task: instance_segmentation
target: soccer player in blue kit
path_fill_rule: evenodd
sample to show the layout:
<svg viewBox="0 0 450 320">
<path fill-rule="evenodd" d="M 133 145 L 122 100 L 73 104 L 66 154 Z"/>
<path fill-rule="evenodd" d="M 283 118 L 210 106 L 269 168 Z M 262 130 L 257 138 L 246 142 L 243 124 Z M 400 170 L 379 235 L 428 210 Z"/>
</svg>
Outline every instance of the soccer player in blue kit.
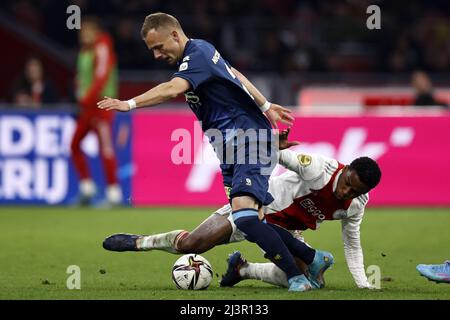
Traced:
<svg viewBox="0 0 450 320">
<path fill-rule="evenodd" d="M 255 243 L 265 251 L 265 255 L 286 273 L 290 291 L 305 291 L 311 289 L 311 283 L 299 270 L 292 255 L 277 232 L 259 219 L 258 211 L 261 206 L 269 203 L 274 200 L 268 191 L 268 178 L 277 161 L 276 151 L 273 145 L 272 124 L 276 129 L 278 120 L 290 126 L 294 120 L 289 110 L 267 101 L 245 76 L 229 65 L 212 45 L 204 40 L 190 39 L 185 35 L 177 19 L 165 13 L 153 13 L 145 18 L 141 31 L 141 36 L 156 59 L 164 60 L 172 65 L 178 65 L 178 70 L 168 82 L 162 83 L 148 91 L 127 101 L 123 101 L 106 97 L 97 104 L 100 109 L 109 110 L 128 111 L 140 107 L 156 105 L 184 93 L 189 105 L 201 123 L 202 129 L 209 138 L 221 163 L 224 185 L 232 207 L 233 218 L 237 227 L 246 235 L 246 239 Z M 310 257 L 318 266 L 327 264 L 327 256 Z M 129 235 L 130 239 L 123 239 L 122 244 L 127 242 L 134 247 L 135 236 Z"/>
</svg>

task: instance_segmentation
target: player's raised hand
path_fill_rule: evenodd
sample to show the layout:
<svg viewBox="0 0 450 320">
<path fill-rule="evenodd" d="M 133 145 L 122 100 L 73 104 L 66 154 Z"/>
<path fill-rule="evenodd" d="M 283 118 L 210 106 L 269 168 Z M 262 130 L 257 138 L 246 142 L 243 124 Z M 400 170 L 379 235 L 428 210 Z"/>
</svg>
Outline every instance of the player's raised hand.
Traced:
<svg viewBox="0 0 450 320">
<path fill-rule="evenodd" d="M 272 103 L 270 107 L 265 113 L 272 125 L 275 129 L 279 129 L 278 128 L 277 122 L 279 121 L 289 126 L 293 125 L 294 119 L 290 110 L 281 106 L 277 104 Z"/>
<path fill-rule="evenodd" d="M 129 104 L 125 101 L 123 101 L 105 96 L 103 100 L 97 102 L 97 107 L 100 109 L 107 110 L 105 111 L 115 110 L 125 112 L 130 110 L 130 108 Z"/>
<path fill-rule="evenodd" d="M 290 132 L 290 128 L 288 128 L 284 130 L 279 134 L 279 150 L 287 149 L 293 146 L 298 145 L 301 143 L 297 141 L 288 141 L 288 136 Z"/>
</svg>

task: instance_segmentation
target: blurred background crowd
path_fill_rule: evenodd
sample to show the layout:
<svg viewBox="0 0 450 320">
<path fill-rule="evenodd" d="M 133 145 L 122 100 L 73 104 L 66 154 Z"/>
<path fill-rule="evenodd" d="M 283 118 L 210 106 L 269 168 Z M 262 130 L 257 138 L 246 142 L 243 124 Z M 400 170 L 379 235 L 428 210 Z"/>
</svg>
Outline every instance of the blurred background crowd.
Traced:
<svg viewBox="0 0 450 320">
<path fill-rule="evenodd" d="M 69 70 L 73 69 L 78 47 L 77 31 L 66 29 L 67 7 L 72 4 L 78 5 L 83 15 L 96 15 L 100 18 L 104 28 L 112 35 L 123 81 L 161 81 L 169 74 L 171 67 L 152 58 L 139 33 L 144 17 L 149 13 L 158 11 L 169 12 L 179 19 L 188 36 L 209 40 L 238 69 L 259 79 L 263 90 L 270 91 L 280 102 L 291 105 L 296 103 L 295 94 L 302 85 L 314 83 L 381 84 L 391 83 L 410 84 L 412 73 L 417 70 L 425 71 L 437 85 L 448 85 L 447 75 L 450 70 L 450 2 L 443 0 L 425 1 L 413 0 L 409 1 L 323 0 L 319 1 L 311 0 L 218 0 L 214 1 L 200 0 L 187 1 L 167 0 L 95 0 L 56 1 L 52 0 L 5 0 L 0 3 L 0 29 L 6 25 L 21 28 L 26 34 L 49 46 Z M 20 97 L 15 99 L 8 90 L 8 100 L 25 101 L 21 90 L 32 77 L 33 70 L 42 69 L 38 61 L 19 55 L 16 62 L 23 66 L 22 79 L 14 79 L 14 93 Z M 50 83 L 45 102 L 73 100 L 67 83 L 63 89 L 59 78 L 59 89 Z M 366 29 L 367 7 L 375 3 L 381 7 L 381 30 Z M 55 73 L 49 69 L 48 74 Z"/>
</svg>

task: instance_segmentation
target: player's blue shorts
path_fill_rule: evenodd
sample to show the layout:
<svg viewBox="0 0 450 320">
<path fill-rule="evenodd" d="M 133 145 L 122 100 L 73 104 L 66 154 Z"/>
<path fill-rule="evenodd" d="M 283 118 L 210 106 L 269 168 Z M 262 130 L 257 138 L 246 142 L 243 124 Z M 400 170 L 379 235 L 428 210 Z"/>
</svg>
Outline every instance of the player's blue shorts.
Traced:
<svg viewBox="0 0 450 320">
<path fill-rule="evenodd" d="M 251 196 L 257 200 L 262 205 L 267 205 L 273 201 L 273 197 L 268 191 L 268 183 L 270 175 L 277 162 L 276 147 L 272 143 L 274 139 L 271 132 L 271 128 L 265 125 L 258 124 L 243 117 L 235 123 L 240 131 L 236 130 L 233 134 L 227 136 L 223 146 L 223 152 L 216 152 L 221 162 L 221 167 L 225 189 L 226 193 L 230 200 L 235 197 L 240 196 Z M 261 129 L 253 129 L 258 127 Z"/>
<path fill-rule="evenodd" d="M 274 199 L 268 191 L 268 184 L 269 176 L 260 174 L 261 167 L 257 165 L 221 165 L 223 180 L 225 191 L 230 200 L 234 197 L 243 196 L 251 196 L 257 200 L 261 205 L 269 205 Z"/>
</svg>

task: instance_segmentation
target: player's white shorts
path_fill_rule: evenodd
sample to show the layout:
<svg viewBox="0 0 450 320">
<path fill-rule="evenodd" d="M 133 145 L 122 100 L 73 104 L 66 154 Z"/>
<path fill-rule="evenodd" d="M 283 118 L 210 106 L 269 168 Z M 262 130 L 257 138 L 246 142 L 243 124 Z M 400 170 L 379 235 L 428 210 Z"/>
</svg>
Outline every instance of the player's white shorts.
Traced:
<svg viewBox="0 0 450 320">
<path fill-rule="evenodd" d="M 230 204 L 228 204 L 217 210 L 214 214 L 218 214 L 227 218 L 230 223 L 232 227 L 232 233 L 229 240 L 229 243 L 244 241 L 245 239 L 245 234 L 237 228 L 234 222 L 232 214 L 232 209 Z"/>
<path fill-rule="evenodd" d="M 214 214 L 218 214 L 222 216 L 227 217 L 227 219 L 230 223 L 232 227 L 232 233 L 229 240 L 229 243 L 245 241 L 245 234 L 237 228 L 234 222 L 232 214 L 232 209 L 230 204 L 228 204 L 217 210 Z M 309 244 L 305 242 L 301 231 L 293 230 L 286 230 L 288 231 L 297 239 L 303 242 L 307 245 L 309 246 Z"/>
</svg>

